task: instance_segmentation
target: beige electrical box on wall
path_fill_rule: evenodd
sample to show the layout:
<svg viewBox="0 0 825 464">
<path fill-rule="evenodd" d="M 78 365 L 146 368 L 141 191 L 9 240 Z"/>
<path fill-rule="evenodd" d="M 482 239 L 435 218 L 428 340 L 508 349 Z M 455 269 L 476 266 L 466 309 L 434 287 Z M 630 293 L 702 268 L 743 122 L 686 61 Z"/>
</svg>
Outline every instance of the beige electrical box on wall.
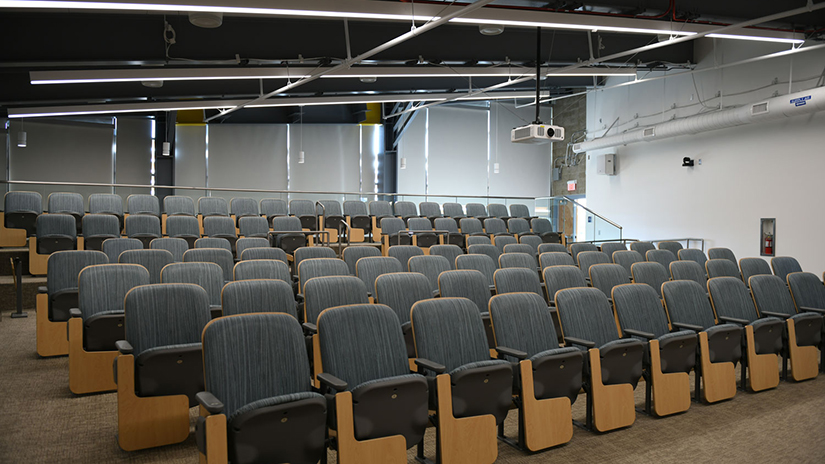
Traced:
<svg viewBox="0 0 825 464">
<path fill-rule="evenodd" d="M 597 174 L 602 175 L 615 175 L 615 170 L 616 154 L 606 154 L 597 156 Z"/>
</svg>

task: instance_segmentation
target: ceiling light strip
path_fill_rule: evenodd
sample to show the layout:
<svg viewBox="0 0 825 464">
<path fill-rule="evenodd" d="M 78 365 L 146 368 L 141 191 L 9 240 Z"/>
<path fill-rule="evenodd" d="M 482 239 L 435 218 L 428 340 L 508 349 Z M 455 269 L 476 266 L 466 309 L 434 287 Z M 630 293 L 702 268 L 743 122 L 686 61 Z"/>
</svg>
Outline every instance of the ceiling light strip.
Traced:
<svg viewBox="0 0 825 464">
<path fill-rule="evenodd" d="M 404 3 L 373 1 L 368 2 L 348 0 L 326 1 L 320 0 L 286 1 L 278 3 L 281 8 L 268 7 L 272 3 L 259 0 L 241 0 L 228 5 L 219 0 L 179 0 L 174 3 L 155 3 L 151 1 L 134 0 L 130 2 L 80 1 L 0 0 L 0 8 L 138 11 L 152 11 L 173 13 L 188 12 L 212 12 L 233 15 L 243 15 L 396 21 L 412 21 L 413 17 Z M 583 16 L 566 13 L 496 9 L 475 12 L 469 17 L 453 18 L 449 21 L 456 24 L 492 25 L 526 28 L 541 27 L 545 28 L 679 36 L 696 34 L 712 30 L 714 26 L 679 22 L 679 30 L 674 30 L 671 22 L 629 18 Z M 743 29 L 734 34 L 725 34 L 722 38 L 787 43 L 802 43 L 804 35 L 787 32 L 758 29 Z M 442 18 L 437 14 L 457 12 L 460 8 L 455 6 L 441 9 L 441 5 L 422 4 L 417 8 L 422 14 L 414 16 L 415 21 L 433 21 Z"/>
<path fill-rule="evenodd" d="M 301 78 L 310 76 L 312 70 L 318 68 L 265 68 L 261 69 L 211 68 L 197 68 L 193 69 L 158 69 L 35 71 L 30 72 L 31 85 L 61 84 L 141 82 L 147 80 L 156 81 L 239 80 Z M 359 78 L 370 77 L 393 78 L 455 78 L 478 77 L 519 77 L 528 75 L 533 76 L 534 72 L 525 68 L 508 68 L 504 67 L 488 68 L 455 67 L 451 68 L 419 68 L 407 69 L 395 67 L 357 67 L 322 76 L 322 78 Z M 562 68 L 544 68 L 543 73 L 549 76 L 566 76 L 570 77 L 593 76 L 636 76 L 635 68 L 595 68 L 566 72 L 559 72 Z"/>
</svg>

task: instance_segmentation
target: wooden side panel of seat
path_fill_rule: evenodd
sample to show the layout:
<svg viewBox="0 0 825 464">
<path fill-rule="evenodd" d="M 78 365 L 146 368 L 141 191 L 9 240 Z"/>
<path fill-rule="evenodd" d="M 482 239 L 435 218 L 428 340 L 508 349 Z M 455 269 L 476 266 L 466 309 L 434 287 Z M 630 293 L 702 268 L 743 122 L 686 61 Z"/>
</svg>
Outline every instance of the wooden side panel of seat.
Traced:
<svg viewBox="0 0 825 464">
<path fill-rule="evenodd" d="M 5 228 L 4 212 L 0 212 L 0 247 L 25 247 L 27 239 L 25 230 L 21 229 L 9 229 Z"/>
<path fill-rule="evenodd" d="M 186 395 L 176 395 L 140 398 L 135 394 L 134 355 L 119 355 L 117 359 L 118 431 L 119 446 L 127 452 L 183 442 L 189 437 L 189 400 Z"/>
<path fill-rule="evenodd" d="M 199 460 L 200 464 L 227 464 L 228 460 L 227 427 L 227 423 L 225 414 L 218 414 L 212 415 L 200 405 L 200 416 L 206 418 L 206 455 L 199 453 Z"/>
<path fill-rule="evenodd" d="M 525 444 L 530 451 L 537 451 L 569 442 L 573 434 L 571 404 L 569 398 L 563 397 L 538 400 L 535 396 L 532 364 L 531 360 L 524 360 L 519 363 L 522 382 L 522 394 L 524 421 Z"/>
<path fill-rule="evenodd" d="M 437 431 L 439 435 L 441 448 L 441 462 L 455 464 L 479 464 L 492 463 L 498 458 L 498 441 L 496 437 L 496 425 L 494 416 L 486 415 L 463 418 L 454 418 L 453 411 L 450 376 L 446 374 L 441 374 L 436 377 L 438 400 L 438 426 Z"/>
<path fill-rule="evenodd" d="M 76 394 L 83 394 L 99 392 L 115 391 L 117 387 L 112 374 L 113 361 L 119 356 L 117 351 L 88 352 L 83 349 L 83 322 L 81 318 L 75 317 L 68 320 L 69 342 L 69 386 L 71 391 Z"/>
<path fill-rule="evenodd" d="M 787 319 L 788 342 L 791 368 L 791 377 L 796 381 L 800 381 L 815 378 L 818 374 L 819 370 L 818 349 L 816 346 L 798 346 L 794 321 Z"/>
<path fill-rule="evenodd" d="M 666 374 L 662 372 L 661 365 L 661 354 L 659 350 L 659 340 L 651 340 L 649 348 L 650 352 L 653 396 L 653 409 L 657 416 L 665 416 L 686 411 L 689 409 L 691 400 L 690 391 L 690 383 L 689 374 L 682 372 L 672 373 Z"/>
<path fill-rule="evenodd" d="M 360 441 L 355 438 L 352 397 L 352 392 L 339 392 L 335 397 L 337 420 L 338 460 L 339 464 L 403 464 L 407 462 L 406 441 L 402 435 L 397 435 Z"/>
<path fill-rule="evenodd" d="M 714 363 L 710 363 L 709 352 L 708 336 L 706 332 L 699 332 L 699 338 L 701 367 L 702 371 L 703 393 L 706 402 L 711 403 L 733 398 L 736 392 L 736 381 L 735 368 L 734 364 L 729 362 Z"/>
<path fill-rule="evenodd" d="M 600 354 L 598 348 L 590 348 L 589 353 L 591 376 L 591 390 L 593 410 L 593 424 L 597 431 L 604 432 L 630 426 L 635 422 L 635 404 L 633 388 L 630 384 L 606 385 L 602 384 Z"/>
<path fill-rule="evenodd" d="M 36 295 L 36 348 L 38 355 L 44 357 L 68 355 L 69 350 L 69 346 L 66 334 L 67 328 L 67 322 L 54 322 L 49 320 L 48 315 L 48 295 L 44 293 L 40 293 Z"/>
</svg>

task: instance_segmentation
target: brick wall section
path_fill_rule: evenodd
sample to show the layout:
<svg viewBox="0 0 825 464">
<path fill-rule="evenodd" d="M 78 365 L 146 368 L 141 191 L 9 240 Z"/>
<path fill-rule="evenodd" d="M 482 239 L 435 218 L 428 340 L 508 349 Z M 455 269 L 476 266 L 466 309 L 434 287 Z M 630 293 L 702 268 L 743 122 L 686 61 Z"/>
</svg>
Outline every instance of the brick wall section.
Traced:
<svg viewBox="0 0 825 464">
<path fill-rule="evenodd" d="M 585 154 L 577 154 L 578 165 L 563 166 L 565 157 L 571 138 L 575 137 L 575 141 L 581 141 L 582 133 L 586 128 L 586 95 L 554 101 L 554 125 L 565 127 L 565 142 L 553 142 L 553 167 L 561 167 L 561 175 L 560 180 L 551 182 L 551 195 L 567 195 L 567 181 L 572 180 L 577 180 L 577 187 L 575 191 L 568 194 L 586 194 L 586 163 Z M 572 155 L 572 145 L 569 151 Z"/>
</svg>

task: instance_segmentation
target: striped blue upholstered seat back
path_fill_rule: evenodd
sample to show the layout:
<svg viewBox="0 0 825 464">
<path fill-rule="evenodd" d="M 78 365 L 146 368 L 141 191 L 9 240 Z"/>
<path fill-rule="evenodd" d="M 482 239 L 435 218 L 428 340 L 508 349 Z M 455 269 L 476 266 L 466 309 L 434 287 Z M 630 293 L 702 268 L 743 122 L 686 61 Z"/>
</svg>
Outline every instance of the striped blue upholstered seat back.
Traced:
<svg viewBox="0 0 825 464">
<path fill-rule="evenodd" d="M 432 298 L 432 291 L 430 281 L 422 274 L 415 272 L 402 272 L 398 273 L 383 274 L 376 279 L 375 286 L 375 294 L 377 301 L 393 309 L 402 324 L 410 321 L 410 311 L 414 303 L 423 300 Z"/>
<path fill-rule="evenodd" d="M 343 211 L 345 215 L 353 217 L 358 216 L 368 216 L 367 204 L 362 201 L 348 200 L 350 201 L 344 201 L 343 206 Z"/>
<path fill-rule="evenodd" d="M 48 198 L 48 213 L 58 213 L 73 214 L 83 216 L 85 211 L 83 197 L 78 193 L 57 192 L 49 194 Z"/>
<path fill-rule="evenodd" d="M 196 249 L 215 248 L 219 249 L 223 249 L 231 252 L 231 244 L 228 239 L 224 238 L 214 237 L 204 237 L 196 240 L 194 245 Z"/>
<path fill-rule="evenodd" d="M 378 276 L 388 273 L 402 272 L 406 271 L 399 260 L 395 258 L 379 256 L 380 257 L 367 257 L 359 259 L 356 263 L 356 274 L 364 283 L 367 290 L 372 294 L 375 290 L 375 281 Z"/>
<path fill-rule="evenodd" d="M 208 296 L 201 286 L 189 284 L 156 284 L 137 287 L 130 290 L 126 296 L 124 306 L 126 339 L 133 347 L 136 356 L 148 349 L 183 344 L 199 343 L 204 326 L 208 323 L 211 317 Z"/>
<path fill-rule="evenodd" d="M 41 194 L 37 192 L 17 191 L 9 191 L 4 196 L 4 212 L 7 214 L 14 212 L 28 212 L 40 215 L 43 211 L 42 198 Z"/>
<path fill-rule="evenodd" d="M 117 311 L 122 312 L 124 308 L 124 298 L 131 288 L 151 283 L 149 273 L 143 266 L 134 264 L 104 264 L 85 267 L 78 276 L 78 304 L 84 320 L 96 314 Z"/>
<path fill-rule="evenodd" d="M 303 288 L 310 279 L 318 277 L 335 276 L 349 276 L 349 268 L 343 260 L 336 258 L 313 258 L 302 260 L 298 269 L 300 288 Z"/>
<path fill-rule="evenodd" d="M 686 261 L 693 261 L 697 263 L 704 269 L 705 262 L 707 261 L 707 257 L 703 251 L 698 249 L 682 249 L 677 252 L 677 256 L 679 260 Z"/>
<path fill-rule="evenodd" d="M 164 199 L 164 209 L 168 217 L 169 216 L 178 215 L 195 216 L 195 206 L 194 201 L 192 198 L 185 196 L 166 196 Z"/>
<path fill-rule="evenodd" d="M 507 224 L 509 232 L 515 234 L 522 234 L 530 232 L 530 226 L 527 220 L 523 218 L 512 218 L 508 220 Z"/>
<path fill-rule="evenodd" d="M 740 268 L 743 280 L 747 286 L 750 277 L 754 275 L 771 275 L 772 273 L 769 265 L 763 258 L 742 258 L 739 263 Z"/>
<path fill-rule="evenodd" d="M 825 309 L 825 287 L 816 275 L 806 272 L 794 273 L 788 275 L 787 280 L 794 301 L 797 308 L 803 307 Z"/>
<path fill-rule="evenodd" d="M 630 283 L 630 279 L 625 268 L 616 264 L 599 264 L 591 267 L 590 270 L 591 285 L 595 288 L 600 289 L 609 299 L 612 290 L 615 286 Z"/>
<path fill-rule="evenodd" d="M 481 254 L 489 256 L 492 259 L 495 266 L 497 269 L 499 266 L 498 259 L 501 253 L 501 251 L 497 246 L 493 245 L 469 245 L 467 249 L 469 254 Z"/>
<path fill-rule="evenodd" d="M 198 199 L 198 210 L 201 216 L 205 218 L 209 216 L 229 216 L 229 209 L 225 198 L 217 197 L 202 197 Z"/>
<path fill-rule="evenodd" d="M 625 268 L 628 275 L 632 275 L 631 268 L 634 263 L 640 262 L 644 262 L 644 257 L 639 253 L 635 251 L 631 250 L 619 250 L 614 252 L 612 256 L 613 262 L 622 266 Z"/>
<path fill-rule="evenodd" d="M 540 266 L 543 269 L 552 266 L 576 266 L 571 256 L 565 252 L 546 252 L 540 254 L 539 258 Z"/>
<path fill-rule="evenodd" d="M 500 234 L 507 234 L 507 228 L 505 222 L 501 219 L 497 217 L 492 218 L 488 218 L 484 220 L 484 228 L 486 233 L 491 235 Z"/>
<path fill-rule="evenodd" d="M 130 237 L 137 236 L 146 236 L 161 237 L 161 224 L 159 218 L 153 215 L 145 214 L 141 214 L 135 215 L 133 214 L 125 218 L 125 234 Z"/>
<path fill-rule="evenodd" d="M 246 248 L 241 254 L 240 259 L 245 260 L 272 259 L 279 260 L 287 264 L 288 260 L 287 256 L 284 250 L 280 248 L 268 247 L 262 247 L 260 248 Z"/>
<path fill-rule="evenodd" d="M 174 263 L 166 266 L 161 273 L 161 279 L 162 283 L 173 283 L 194 284 L 203 288 L 207 293 L 210 305 L 221 305 L 221 290 L 224 284 L 223 274 L 221 268 L 217 264 L 208 262 L 185 262 L 183 263 Z"/>
<path fill-rule="evenodd" d="M 238 218 L 238 224 L 240 231 L 240 235 L 249 238 L 255 237 L 264 239 L 265 241 L 268 235 L 269 227 L 268 221 L 264 217 L 258 216 L 246 216 Z"/>
<path fill-rule="evenodd" d="M 302 247 L 295 250 L 294 255 L 294 263 L 295 269 L 299 269 L 301 262 L 306 259 L 323 258 L 336 258 L 335 251 L 327 247 L 322 247 Z"/>
<path fill-rule="evenodd" d="M 369 303 L 366 287 L 362 281 L 356 277 L 350 276 L 330 276 L 328 277 L 319 277 L 309 280 L 306 284 L 304 289 L 305 314 L 306 322 L 316 323 L 318 316 L 327 308 L 352 304 L 365 304 Z"/>
<path fill-rule="evenodd" d="M 667 311 L 672 322 L 678 322 L 700 326 L 706 329 L 715 325 L 715 317 L 705 289 L 695 281 L 683 280 L 666 282 L 661 287 Z"/>
<path fill-rule="evenodd" d="M 289 211 L 290 215 L 298 217 L 305 216 L 315 216 L 315 210 L 314 203 L 309 200 L 296 200 L 298 199 L 289 201 Z"/>
<path fill-rule="evenodd" d="M 260 202 L 260 209 L 261 213 L 269 219 L 278 216 L 288 216 L 288 207 L 286 201 L 279 199 L 274 199 L 270 198 L 268 199 L 262 199 Z"/>
<path fill-rule="evenodd" d="M 86 214 L 82 220 L 82 228 L 84 237 L 106 237 L 115 238 L 120 236 L 120 226 L 118 218 L 116 216 L 109 214 Z"/>
<path fill-rule="evenodd" d="M 336 200 L 328 200 L 320 200 L 316 206 L 316 212 L 319 216 L 323 214 L 324 217 L 337 216 L 343 216 L 343 211 L 340 202 Z"/>
<path fill-rule="evenodd" d="M 393 214 L 392 207 L 389 202 L 385 201 L 370 201 L 369 204 L 369 214 L 378 218 L 386 216 L 392 216 Z"/>
<path fill-rule="evenodd" d="M 200 227 L 197 219 L 193 216 L 168 216 L 166 223 L 166 229 L 168 237 L 200 237 Z"/>
<path fill-rule="evenodd" d="M 506 205 L 502 204 L 492 203 L 487 206 L 490 217 L 501 218 L 507 217 L 509 216 Z"/>
<path fill-rule="evenodd" d="M 742 281 L 731 277 L 720 277 L 709 280 L 707 284 L 708 292 L 714 309 L 718 317 L 725 316 L 746 320 L 752 322 L 759 318 L 755 308 L 753 299 Z"/>
<path fill-rule="evenodd" d="M 309 365 L 306 348 L 300 324 L 291 316 L 284 314 L 246 314 L 238 317 L 222 318 L 211 321 L 203 332 L 203 345 L 205 388 L 224 403 L 224 413 L 231 417 L 240 407 L 263 399 L 311 391 Z"/>
<path fill-rule="evenodd" d="M 659 242 L 658 247 L 661 250 L 668 250 L 672 252 L 676 256 L 679 250 L 684 249 L 680 242 L 670 241 L 662 241 L 664 242 Z"/>
<path fill-rule="evenodd" d="M 630 249 L 639 253 L 643 256 L 646 256 L 647 251 L 654 250 L 655 246 L 650 242 L 642 241 L 630 242 Z"/>
<path fill-rule="evenodd" d="M 150 242 L 150 249 L 163 250 L 169 251 L 172 254 L 174 262 L 183 262 L 183 254 L 189 249 L 186 240 L 180 238 L 168 237 L 164 237 L 162 238 L 155 239 Z"/>
<path fill-rule="evenodd" d="M 597 348 L 609 342 L 620 339 L 618 333 L 614 317 L 606 296 L 599 290 L 595 288 L 571 288 L 560 291 L 556 296 L 556 303 L 559 314 L 563 335 L 591 341 L 595 343 Z"/>
<path fill-rule="evenodd" d="M 429 248 L 430 255 L 442 256 L 446 258 L 450 264 L 451 269 L 455 269 L 455 262 L 457 257 L 464 254 L 464 252 L 458 245 L 450 244 L 446 244 L 444 245 L 435 245 Z M 451 221 L 453 219 L 445 218 L 446 221 Z M 440 219 L 435 220 L 439 221 Z"/>
<path fill-rule="evenodd" d="M 234 260 L 231 252 L 225 249 L 219 248 L 202 248 L 200 249 L 191 249 L 184 253 L 184 262 L 204 262 L 217 264 L 221 268 L 224 281 L 231 281 L 234 264 Z"/>
<path fill-rule="evenodd" d="M 529 218 L 530 216 L 529 208 L 524 204 L 511 204 L 509 208 L 510 208 L 510 216 L 516 218 Z"/>
<path fill-rule="evenodd" d="M 235 222 L 230 217 L 216 216 L 212 216 L 208 217 L 204 217 L 203 222 L 205 236 L 227 236 L 236 237 L 236 233 Z"/>
<path fill-rule="evenodd" d="M 487 280 L 481 272 L 473 270 L 456 270 L 441 273 L 438 280 L 440 294 L 442 298 L 448 298 L 452 297 L 467 298 L 475 304 L 479 313 L 487 313 L 490 296 L 490 292 Z"/>
<path fill-rule="evenodd" d="M 762 275 L 754 276 L 750 279 L 750 288 L 755 305 L 759 311 L 767 311 L 792 316 L 797 313 L 793 300 L 787 286 L 783 280 L 777 276 Z"/>
<path fill-rule="evenodd" d="M 728 248 L 718 247 L 708 249 L 708 259 L 725 259 L 729 260 L 735 264 L 738 264 L 734 253 Z"/>
<path fill-rule="evenodd" d="M 109 261 L 105 253 L 99 251 L 81 250 L 79 251 L 71 250 L 65 251 L 58 251 L 50 255 L 47 264 L 47 280 L 46 285 L 49 296 L 59 291 L 78 288 L 78 276 L 82 269 L 88 266 L 104 264 L 108 264 Z"/>
<path fill-rule="evenodd" d="M 467 203 L 465 207 L 466 212 L 467 216 L 472 217 L 488 217 L 487 211 L 485 205 L 478 203 Z"/>
<path fill-rule="evenodd" d="M 535 293 L 541 296 L 543 292 L 541 286 L 538 275 L 535 269 L 529 269 L 517 267 L 502 269 L 496 270 L 494 277 L 495 285 L 497 294 L 520 292 L 528 292 Z"/>
<path fill-rule="evenodd" d="M 282 261 L 273 259 L 258 259 L 252 260 L 241 261 L 235 264 L 233 271 L 233 280 L 238 281 L 244 280 L 265 279 L 270 279 L 281 280 L 288 283 L 292 282 L 289 272 L 288 265 Z"/>
<path fill-rule="evenodd" d="M 494 329 L 497 344 L 526 352 L 529 357 L 550 349 L 558 348 L 557 335 L 555 331 L 551 314 L 542 298 L 534 293 L 509 293 L 493 296 L 490 301 L 490 314 Z"/>
<path fill-rule="evenodd" d="M 395 216 L 406 217 L 418 216 L 417 208 L 414 202 L 406 201 L 396 201 L 393 206 Z"/>
<path fill-rule="evenodd" d="M 281 280 L 245 280 L 230 282 L 224 286 L 221 296 L 221 304 L 224 316 L 228 316 L 240 314 L 261 312 L 266 313 L 272 312 L 289 314 L 298 319 L 291 285 Z"/>
<path fill-rule="evenodd" d="M 497 268 L 496 264 L 491 257 L 485 254 L 468 254 L 466 255 L 460 255 L 455 259 L 456 266 L 456 270 L 475 270 L 480 272 L 485 276 L 488 286 L 494 285 L 494 274 Z"/>
<path fill-rule="evenodd" d="M 463 365 L 490 360 L 490 355 L 482 320 L 475 303 L 465 298 L 442 298 L 417 301 L 411 311 L 411 317 L 417 356 L 439 363 L 445 366 L 448 373 Z"/>
<path fill-rule="evenodd" d="M 705 274 L 704 266 L 695 261 L 689 260 L 687 261 L 675 261 L 670 264 L 670 273 L 673 280 L 693 280 L 701 285 L 705 286 L 707 282 L 707 278 Z"/>
<path fill-rule="evenodd" d="M 387 256 L 395 258 L 401 263 L 404 270 L 408 270 L 409 260 L 415 256 L 423 256 L 424 252 L 420 247 L 411 245 L 394 245 L 389 247 Z"/>
<path fill-rule="evenodd" d="M 89 197 L 89 212 L 92 214 L 108 214 L 123 217 L 124 213 L 122 196 L 115 194 L 91 194 Z"/>
<path fill-rule="evenodd" d="M 348 247 L 343 250 L 343 260 L 347 263 L 351 275 L 356 275 L 356 264 L 359 259 L 366 257 L 377 257 L 381 256 L 381 252 L 378 248 L 370 246 L 351 246 L 353 247 Z"/>
<path fill-rule="evenodd" d="M 729 277 L 742 278 L 736 262 L 723 258 L 721 259 L 710 259 L 705 263 L 705 267 L 708 278 L 721 277 Z"/>
<path fill-rule="evenodd" d="M 475 218 L 462 218 L 459 222 L 459 226 L 463 234 L 479 234 L 484 232 L 481 221 Z"/>
<path fill-rule="evenodd" d="M 778 276 L 785 283 L 787 274 L 795 272 L 801 272 L 803 271 L 799 263 L 794 257 L 776 257 L 771 259 L 771 265 L 774 275 Z"/>
<path fill-rule="evenodd" d="M 230 214 L 233 215 L 237 218 L 244 216 L 259 216 L 259 211 L 258 204 L 254 199 L 246 197 L 236 197 L 231 199 L 230 204 Z"/>
<path fill-rule="evenodd" d="M 544 218 L 535 218 L 531 220 L 531 227 L 534 233 L 539 234 L 547 233 L 549 232 L 553 232 L 553 228 L 552 224 L 548 219 Z"/>
<path fill-rule="evenodd" d="M 161 271 L 165 266 L 174 262 L 174 257 L 169 251 L 156 249 L 141 249 L 137 250 L 127 250 L 119 255 L 118 263 L 139 265 L 145 268 L 149 274 L 149 283 L 160 283 L 160 275 Z"/>
<path fill-rule="evenodd" d="M 112 238 L 104 240 L 101 251 L 107 255 L 109 263 L 118 263 L 120 254 L 125 251 L 143 249 L 143 245 L 140 240 L 129 238 Z"/>
<path fill-rule="evenodd" d="M 661 285 L 669 280 L 669 271 L 662 264 L 655 262 L 640 262 L 632 264 L 631 269 L 634 283 L 643 283 L 649 285 L 657 291 L 661 295 Z"/>
<path fill-rule="evenodd" d="M 657 292 L 647 285 L 641 284 L 628 284 L 617 286 L 613 288 L 612 296 L 621 329 L 630 328 L 650 333 L 658 338 L 669 332 L 666 314 L 663 309 L 662 302 Z"/>
<path fill-rule="evenodd" d="M 361 304 L 333 307 L 323 312 L 318 319 L 318 329 L 323 370 L 347 382 L 347 389 L 351 391 L 365 382 L 409 374 L 409 367 L 406 346 L 401 329 L 401 324 L 393 310 L 385 305 L 375 304 Z"/>
<path fill-rule="evenodd" d="M 445 203 L 441 206 L 443 206 L 443 210 L 444 216 L 455 218 L 465 217 L 465 214 L 462 205 L 458 203 Z"/>
<path fill-rule="evenodd" d="M 579 268 L 575 266 L 558 265 L 544 268 L 543 273 L 547 296 L 549 301 L 553 302 L 556 294 L 559 290 L 571 288 L 586 287 L 587 285 L 584 275 Z"/>
<path fill-rule="evenodd" d="M 501 269 L 510 268 L 520 268 L 529 269 L 535 272 L 536 270 L 536 258 L 527 250 L 523 250 L 519 252 L 519 248 L 513 249 L 513 247 L 518 247 L 522 246 L 517 244 L 515 245 L 507 245 L 508 250 L 512 250 L 512 252 L 508 252 L 499 256 L 499 266 Z"/>
<path fill-rule="evenodd" d="M 438 203 L 432 202 L 420 202 L 419 205 L 419 211 L 421 215 L 429 218 L 432 217 L 441 217 L 442 215 L 441 209 Z"/>
<path fill-rule="evenodd" d="M 68 214 L 55 213 L 37 215 L 36 224 L 36 228 L 37 236 L 41 237 L 56 236 L 65 236 L 75 238 L 77 234 L 76 221 L 74 217 Z"/>
<path fill-rule="evenodd" d="M 236 253 L 238 257 L 241 257 L 243 252 L 244 251 L 249 248 L 264 248 L 269 247 L 269 242 L 266 238 L 254 237 L 245 237 L 237 240 L 236 243 Z M 258 219 L 256 218 L 242 218 L 242 221 L 246 219 Z"/>
<path fill-rule="evenodd" d="M 127 196 L 127 208 L 130 215 L 135 215 L 146 214 L 160 217 L 160 207 L 158 198 L 153 195 L 139 194 L 135 194 Z"/>
</svg>

